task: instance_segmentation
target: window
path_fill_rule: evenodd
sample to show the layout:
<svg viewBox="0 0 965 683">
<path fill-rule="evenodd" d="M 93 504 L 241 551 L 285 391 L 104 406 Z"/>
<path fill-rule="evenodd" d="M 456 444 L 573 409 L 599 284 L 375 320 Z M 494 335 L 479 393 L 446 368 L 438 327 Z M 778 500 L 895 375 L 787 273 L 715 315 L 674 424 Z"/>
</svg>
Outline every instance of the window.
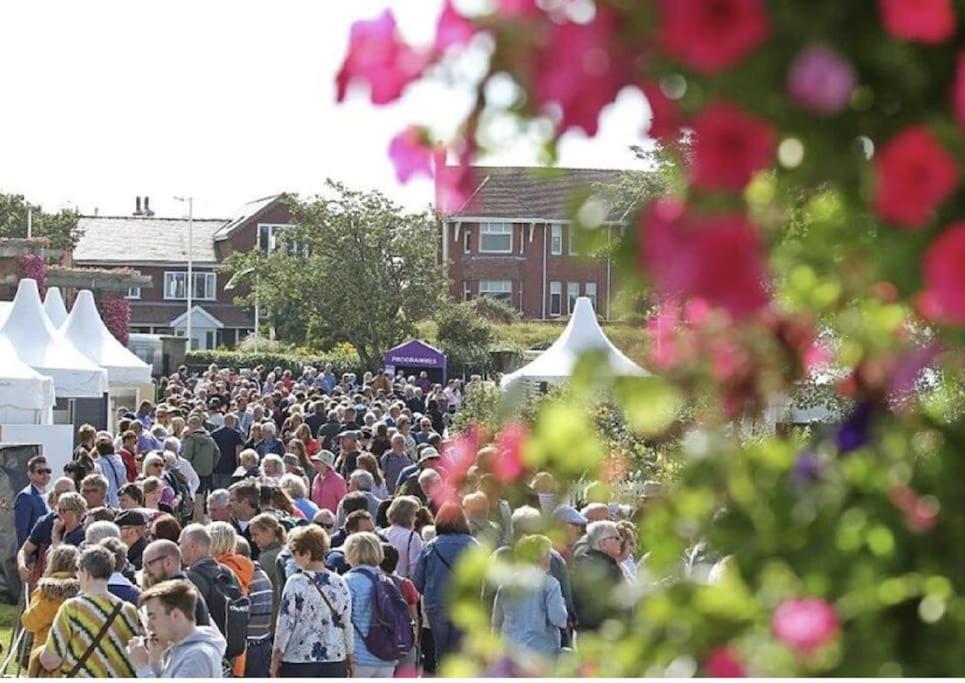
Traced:
<svg viewBox="0 0 965 683">
<path fill-rule="evenodd" d="M 127 293 L 125 294 L 125 298 L 131 300 L 137 300 L 141 299 L 141 287 L 129 287 Z"/>
<path fill-rule="evenodd" d="M 471 228 L 466 227 L 464 231 L 464 254 L 471 254 Z"/>
<path fill-rule="evenodd" d="M 561 315 L 562 301 L 562 282 L 550 282 L 550 306 L 549 315 L 552 317 L 557 317 Z"/>
<path fill-rule="evenodd" d="M 585 283 L 584 287 L 584 291 L 585 295 L 589 298 L 593 307 L 594 312 L 598 311 L 597 310 L 597 283 L 593 282 Z"/>
<path fill-rule="evenodd" d="M 479 286 L 479 295 L 483 297 L 490 297 L 498 299 L 512 306 L 512 282 L 507 280 L 496 281 L 488 280 L 481 280 Z"/>
<path fill-rule="evenodd" d="M 577 248 L 577 231 L 575 226 L 570 226 L 569 230 L 568 251 L 568 255 L 574 256 L 575 255 L 579 255 Z"/>
<path fill-rule="evenodd" d="M 508 223 L 480 223 L 479 248 L 480 253 L 503 253 L 507 254 L 512 253 L 513 235 L 513 226 Z"/>
<path fill-rule="evenodd" d="M 572 315 L 574 311 L 576 303 L 576 300 L 579 296 L 580 284 L 572 282 L 567 284 L 568 308 L 568 313 Z"/>
<path fill-rule="evenodd" d="M 193 272 L 194 285 L 192 298 L 196 300 L 216 300 L 216 274 L 212 272 Z M 186 285 L 187 281 L 187 272 L 164 272 L 164 299 L 169 300 L 187 299 Z"/>
<path fill-rule="evenodd" d="M 258 224 L 258 248 L 267 253 L 278 248 L 280 241 L 280 236 L 278 233 L 293 226 L 289 224 Z M 289 240 L 288 248 L 290 253 L 294 253 L 298 247 L 293 240 Z"/>
<path fill-rule="evenodd" d="M 471 299 L 472 295 L 470 283 L 469 281 L 463 281 L 463 300 L 468 301 Z"/>
<path fill-rule="evenodd" d="M 563 249 L 563 226 L 560 224 L 551 224 L 551 240 L 550 242 L 551 246 L 550 250 L 552 255 L 562 255 Z"/>
</svg>

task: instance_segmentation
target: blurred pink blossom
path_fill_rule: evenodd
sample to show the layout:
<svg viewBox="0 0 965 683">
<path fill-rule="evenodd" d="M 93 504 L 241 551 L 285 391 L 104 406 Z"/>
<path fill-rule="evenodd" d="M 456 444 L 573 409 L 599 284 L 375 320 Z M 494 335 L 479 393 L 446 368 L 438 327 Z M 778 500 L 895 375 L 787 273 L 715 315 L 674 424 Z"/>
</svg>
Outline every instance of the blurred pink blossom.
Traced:
<svg viewBox="0 0 965 683">
<path fill-rule="evenodd" d="M 436 35 L 434 43 L 434 50 L 439 53 L 445 52 L 450 46 L 462 46 L 468 43 L 476 33 L 476 28 L 472 22 L 457 12 L 453 4 L 453 0 L 446 0 L 438 21 Z"/>
<path fill-rule="evenodd" d="M 825 45 L 810 45 L 800 52 L 793 62 L 788 73 L 787 90 L 792 101 L 803 109 L 822 114 L 833 114 L 839 112 L 847 106 L 856 83 L 856 74 L 850 62 L 833 49 Z"/>
<path fill-rule="evenodd" d="M 833 641 L 838 635 L 840 628 L 840 622 L 834 607 L 824 600 L 817 598 L 787 599 L 778 605 L 773 614 L 772 621 L 772 629 L 775 636 L 786 645 L 796 652 L 803 654 L 809 653 Z"/>
<path fill-rule="evenodd" d="M 395 167 L 397 179 L 401 183 L 405 183 L 413 176 L 421 173 L 432 178 L 432 169 L 433 149 L 431 145 L 425 128 L 416 126 L 410 126 L 392 138 L 389 147 L 389 155 Z"/>
<path fill-rule="evenodd" d="M 522 449 L 528 434 L 526 426 L 519 423 L 511 423 L 503 427 L 497 439 L 496 446 L 498 453 L 494 465 L 493 473 L 497 480 L 503 483 L 509 483 L 519 480 L 526 468 L 522 459 Z"/>
<path fill-rule="evenodd" d="M 746 670 L 734 650 L 728 647 L 721 647 L 714 650 L 709 654 L 704 663 L 704 670 L 707 675 L 712 678 L 739 678 L 746 677 Z"/>
</svg>

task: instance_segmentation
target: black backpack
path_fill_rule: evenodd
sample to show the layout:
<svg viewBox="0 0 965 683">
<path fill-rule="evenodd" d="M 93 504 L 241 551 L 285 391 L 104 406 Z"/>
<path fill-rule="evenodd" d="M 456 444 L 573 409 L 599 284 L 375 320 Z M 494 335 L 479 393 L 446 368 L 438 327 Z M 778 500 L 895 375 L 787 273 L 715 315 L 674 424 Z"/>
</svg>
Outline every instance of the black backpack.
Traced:
<svg viewBox="0 0 965 683">
<path fill-rule="evenodd" d="M 243 654 L 246 649 L 250 607 L 250 600 L 243 593 L 233 573 L 227 568 L 212 561 L 190 571 L 189 575 L 198 587 L 204 598 L 212 618 L 227 642 L 225 657 L 229 659 Z"/>
<path fill-rule="evenodd" d="M 175 511 L 182 525 L 186 525 L 193 520 L 195 504 L 194 498 L 191 494 L 187 479 L 179 470 L 167 470 L 172 475 L 171 480 L 177 486 L 176 495 L 180 495 L 181 499 L 179 508 Z"/>
</svg>

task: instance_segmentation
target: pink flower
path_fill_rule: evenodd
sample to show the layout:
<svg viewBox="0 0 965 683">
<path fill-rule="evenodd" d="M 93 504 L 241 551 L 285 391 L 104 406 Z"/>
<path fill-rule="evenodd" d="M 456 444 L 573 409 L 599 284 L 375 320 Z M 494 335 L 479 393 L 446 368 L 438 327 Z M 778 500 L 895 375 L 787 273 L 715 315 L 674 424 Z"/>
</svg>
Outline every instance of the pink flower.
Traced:
<svg viewBox="0 0 965 683">
<path fill-rule="evenodd" d="M 615 12 L 598 4 L 595 17 L 589 23 L 581 24 L 571 22 L 555 23 L 550 26 L 545 48 L 537 53 L 534 65 L 533 92 L 537 106 L 558 105 L 562 113 L 559 129 L 562 133 L 571 128 L 581 128 L 588 136 L 596 135 L 600 111 L 614 100 L 620 89 L 629 82 L 632 72 L 632 60 L 619 48 L 617 33 L 619 18 Z"/>
<path fill-rule="evenodd" d="M 717 102 L 711 104 L 701 111 L 694 120 L 693 127 L 695 139 L 693 151 L 692 181 L 694 186 L 702 189 L 742 191 L 754 173 L 769 166 L 773 160 L 775 134 L 769 122 L 748 114 L 727 102 Z"/>
<path fill-rule="evenodd" d="M 457 12 L 451 0 L 447 0 L 439 17 L 434 45 L 434 50 L 439 53 L 445 52 L 450 46 L 462 46 L 468 43 L 476 33 L 476 29 L 473 23 Z"/>
<path fill-rule="evenodd" d="M 662 47 L 667 54 L 703 74 L 714 74 L 730 68 L 766 41 L 770 32 L 768 15 L 762 0 L 661 0 L 659 25 L 657 31 Z"/>
<path fill-rule="evenodd" d="M 469 143 L 465 143 L 458 153 L 458 162 L 456 166 L 447 166 L 446 161 L 446 149 L 436 149 L 433 158 L 435 174 L 435 202 L 437 210 L 445 214 L 454 214 L 461 210 L 469 200 L 475 189 L 475 180 L 470 162 L 474 149 Z"/>
<path fill-rule="evenodd" d="M 735 652 L 730 647 L 721 647 L 712 651 L 704 662 L 704 670 L 707 676 L 714 678 L 739 678 L 746 677 L 746 671 Z"/>
<path fill-rule="evenodd" d="M 692 216 L 683 214 L 678 201 L 662 199 L 654 202 L 644 211 L 640 225 L 640 265 L 649 272 L 660 296 L 671 298 L 679 296 L 702 298 L 710 305 L 724 308 L 736 319 L 744 318 L 767 305 L 769 298 L 765 289 L 766 273 L 758 233 L 743 215 L 735 214 Z"/>
<path fill-rule="evenodd" d="M 432 178 L 432 171 L 433 149 L 428 139 L 426 128 L 410 126 L 392 138 L 389 148 L 389 155 L 395 167 L 397 179 L 401 183 L 405 183 L 414 175 L 421 173 Z"/>
<path fill-rule="evenodd" d="M 801 108 L 820 114 L 835 114 L 847 106 L 854 88 L 856 80 L 855 72 L 850 63 L 836 51 L 826 45 L 811 45 L 798 54 L 791 66 L 788 75 L 788 92 L 791 100 Z"/>
<path fill-rule="evenodd" d="M 803 654 L 809 653 L 833 641 L 838 635 L 840 627 L 839 619 L 833 606 L 824 600 L 816 598 L 787 599 L 778 605 L 772 616 L 772 629 L 775 636 L 786 645 L 796 652 Z"/>
<path fill-rule="evenodd" d="M 672 140 L 676 140 L 679 134 L 681 124 L 676 103 L 665 96 L 658 84 L 648 81 L 638 84 L 649 104 L 652 113 L 648 131 L 649 137 L 657 140 L 665 138 Z"/>
<path fill-rule="evenodd" d="M 371 101 L 377 105 L 387 104 L 399 98 L 407 85 L 419 77 L 427 62 L 426 56 L 419 53 L 402 41 L 398 33 L 394 16 L 388 8 L 377 19 L 355 22 L 351 27 L 348 51 L 336 78 L 337 102 L 343 101 L 349 85 L 356 80 L 369 83 Z"/>
<path fill-rule="evenodd" d="M 542 12 L 534 0 L 498 0 L 497 5 L 497 13 L 506 17 L 523 18 L 532 18 L 540 15 Z"/>
<path fill-rule="evenodd" d="M 891 35 L 898 39 L 932 44 L 944 42 L 954 36 L 956 25 L 955 14 L 950 0 L 879 0 L 878 4 L 884 26 Z"/>
<path fill-rule="evenodd" d="M 476 438 L 474 431 L 471 427 L 469 434 L 461 435 L 455 439 L 445 441 L 441 444 L 440 453 L 443 459 L 444 465 L 448 473 L 448 483 L 459 486 L 464 479 L 470 467 L 475 464 L 479 443 Z"/>
<path fill-rule="evenodd" d="M 952 105 L 955 118 L 959 125 L 965 127 L 965 50 L 958 53 L 956 71 L 952 93 Z"/>
<path fill-rule="evenodd" d="M 932 320 L 962 325 L 965 324 L 965 258 L 965 222 L 960 222 L 950 226 L 933 241 L 925 253 L 923 261 L 924 299 L 927 304 L 923 313 Z"/>
<path fill-rule="evenodd" d="M 522 459 L 522 449 L 529 432 L 523 424 L 513 423 L 503 427 L 499 434 L 496 444 L 498 454 L 493 466 L 493 473 L 497 480 L 504 484 L 519 480 L 526 469 Z"/>
<path fill-rule="evenodd" d="M 873 202 L 876 213 L 883 218 L 904 228 L 916 229 L 924 227 L 940 204 L 956 189 L 958 182 L 958 170 L 955 162 L 925 126 L 912 126 L 905 129 L 887 143 L 875 159 L 877 185 Z"/>
</svg>

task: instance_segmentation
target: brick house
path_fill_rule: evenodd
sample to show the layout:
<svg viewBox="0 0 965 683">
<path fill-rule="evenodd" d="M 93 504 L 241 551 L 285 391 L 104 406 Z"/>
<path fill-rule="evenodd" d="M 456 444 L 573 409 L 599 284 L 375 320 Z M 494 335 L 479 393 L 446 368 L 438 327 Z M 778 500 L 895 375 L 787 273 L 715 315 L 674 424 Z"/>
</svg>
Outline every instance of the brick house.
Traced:
<svg viewBox="0 0 965 683">
<path fill-rule="evenodd" d="M 131 306 L 130 332 L 135 333 L 170 334 L 185 335 L 187 326 L 187 273 L 189 224 L 188 219 L 157 217 L 138 199 L 136 211 L 130 216 L 82 216 L 78 226 L 82 235 L 72 254 L 73 265 L 106 269 L 132 268 L 151 279 L 151 284 L 129 289 L 126 294 Z M 236 251 L 247 251 L 257 245 L 266 250 L 273 249 L 280 230 L 290 226 L 291 217 L 282 195 L 274 195 L 246 203 L 232 219 L 197 219 L 193 220 L 192 267 L 194 284 L 191 318 L 193 349 L 209 349 L 218 346 L 232 347 L 254 329 L 254 316 L 251 308 L 236 306 L 232 300 L 245 290 L 225 291 L 226 277 L 215 270 L 223 260 Z"/>
<path fill-rule="evenodd" d="M 589 296 L 597 313 L 608 320 L 614 275 L 610 258 L 579 255 L 575 247 L 569 210 L 575 196 L 599 186 L 618 183 L 622 172 L 613 170 L 579 169 L 557 169 L 550 173 L 522 167 L 474 167 L 472 196 L 460 210 L 444 219 L 439 253 L 449 279 L 450 296 L 457 300 L 467 300 L 480 296 L 499 298 L 519 310 L 525 319 L 550 320 L 568 316 L 572 312 L 577 296 Z M 599 229 L 609 231 L 608 239 L 617 239 L 622 228 L 621 217 L 610 213 Z"/>
</svg>

